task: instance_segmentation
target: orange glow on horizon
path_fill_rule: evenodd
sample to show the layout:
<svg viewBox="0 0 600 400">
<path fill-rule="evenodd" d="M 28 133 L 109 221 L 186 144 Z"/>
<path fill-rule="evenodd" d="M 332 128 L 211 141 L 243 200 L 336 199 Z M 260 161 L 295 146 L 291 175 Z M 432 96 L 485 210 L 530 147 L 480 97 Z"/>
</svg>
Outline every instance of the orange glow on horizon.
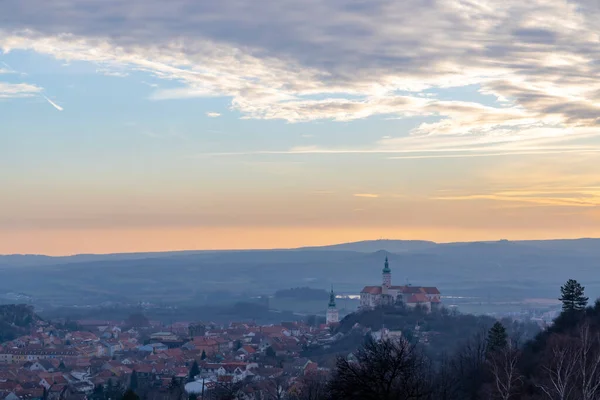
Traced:
<svg viewBox="0 0 600 400">
<path fill-rule="evenodd" d="M 268 249 L 326 245 L 365 240 L 381 239 L 428 240 L 439 242 L 448 242 L 494 240 L 506 239 L 511 240 L 559 239 L 569 239 L 600 236 L 600 228 L 594 232 L 579 230 L 564 231 L 532 230 L 505 231 L 501 230 L 467 229 L 410 228 L 405 230 L 386 227 L 379 229 L 370 227 L 365 229 L 339 228 L 296 228 L 292 227 L 278 228 L 244 228 L 167 228 L 128 230 L 35 230 L 0 231 L 0 254 L 41 254 L 57 256 L 92 253 L 98 254 L 111 253 L 174 251 L 185 250 Z"/>
</svg>

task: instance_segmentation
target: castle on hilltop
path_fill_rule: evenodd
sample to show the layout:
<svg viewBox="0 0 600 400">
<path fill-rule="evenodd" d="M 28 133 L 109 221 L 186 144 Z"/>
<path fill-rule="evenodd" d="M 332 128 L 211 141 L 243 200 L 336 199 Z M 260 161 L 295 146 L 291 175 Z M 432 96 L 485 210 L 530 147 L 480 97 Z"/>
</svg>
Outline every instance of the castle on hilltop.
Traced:
<svg viewBox="0 0 600 400">
<path fill-rule="evenodd" d="M 391 282 L 391 272 L 388 259 L 386 256 L 384 267 L 382 273 L 382 286 L 365 286 L 360 293 L 360 309 L 370 309 L 382 305 L 391 305 L 401 303 L 409 307 L 422 306 L 429 310 L 441 306 L 441 295 L 439 290 L 435 287 L 429 287 L 413 286 L 409 284 L 404 286 L 393 286 Z"/>
</svg>

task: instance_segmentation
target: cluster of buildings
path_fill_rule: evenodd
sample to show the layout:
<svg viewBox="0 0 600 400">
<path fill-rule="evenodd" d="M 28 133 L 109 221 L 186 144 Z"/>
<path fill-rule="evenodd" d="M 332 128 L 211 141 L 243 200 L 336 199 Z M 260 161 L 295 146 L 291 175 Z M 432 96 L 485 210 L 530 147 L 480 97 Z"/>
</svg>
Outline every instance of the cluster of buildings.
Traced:
<svg viewBox="0 0 600 400">
<path fill-rule="evenodd" d="M 154 399 L 168 398 L 176 386 L 184 393 L 208 396 L 220 390 L 236 390 L 235 398 L 245 400 L 269 398 L 286 398 L 281 394 L 303 390 L 309 379 L 322 379 L 330 373 L 328 366 L 319 364 L 302 356 L 304 350 L 317 347 L 327 348 L 343 337 L 341 333 L 332 334 L 332 327 L 340 322 L 333 287 L 330 293 L 325 324 L 313 327 L 303 322 L 293 322 L 270 325 L 242 322 L 224 325 L 180 322 L 166 326 L 150 321 L 142 327 L 131 327 L 131 322 L 83 320 L 67 329 L 67 323 L 37 321 L 29 334 L 0 345 L 0 399 L 19 400 L 31 399 L 50 400 L 97 400 L 116 395 L 103 396 L 101 391 L 134 386 L 141 397 Z M 362 310 L 382 305 L 401 303 L 409 307 L 423 306 L 429 310 L 440 305 L 440 292 L 436 287 L 392 286 L 391 271 L 386 257 L 381 286 L 366 286 L 360 293 L 360 306 Z M 393 332 L 383 329 L 373 335 L 377 339 L 401 337 L 401 332 Z M 428 342 L 424 334 L 420 340 Z M 360 333 L 361 338 L 369 330 Z M 356 326 L 351 329 L 364 329 Z"/>
<path fill-rule="evenodd" d="M 165 327 L 155 323 L 145 328 L 129 328 L 119 321 L 80 321 L 80 330 L 72 331 L 62 330 L 49 323 L 39 322 L 34 331 L 30 334 L 2 344 L 0 348 L 0 398 L 13 400 L 26 399 L 60 400 L 65 399 L 81 400 L 92 399 L 96 391 L 118 385 L 123 388 L 130 387 L 134 374 L 138 391 L 146 393 L 146 397 L 159 399 L 162 392 L 166 397 L 176 381 L 188 393 L 206 394 L 236 385 L 239 399 L 256 399 L 257 392 L 274 390 L 272 382 L 276 382 L 280 390 L 300 390 L 308 376 L 326 376 L 330 370 L 300 355 L 304 348 L 331 340 L 330 330 L 325 324 L 314 328 L 298 321 L 265 326 L 249 323 L 232 323 L 228 325 L 177 323 Z M 195 363 L 199 367 L 196 374 L 189 376 Z"/>
<path fill-rule="evenodd" d="M 402 304 L 408 307 L 413 308 L 419 306 L 429 310 L 436 308 L 441 306 L 441 294 L 437 287 L 426 287 L 409 285 L 397 286 L 392 285 L 392 276 L 388 258 L 386 257 L 382 274 L 382 284 L 377 286 L 365 286 L 360 293 L 360 309 L 371 309 L 378 306 Z"/>
<path fill-rule="evenodd" d="M 360 310 L 368 310 L 379 306 L 403 304 L 407 307 L 413 308 L 418 306 L 422 307 L 428 311 L 441 307 L 441 294 L 437 287 L 428 287 L 408 285 L 400 286 L 396 286 L 392 285 L 392 280 L 391 271 L 388 258 L 386 256 L 382 273 L 382 284 L 378 286 L 365 286 L 360 293 Z M 327 325 L 336 325 L 339 321 L 339 314 L 336 305 L 335 298 L 335 294 L 332 287 L 330 294 L 330 298 L 327 310 L 326 319 Z"/>
</svg>

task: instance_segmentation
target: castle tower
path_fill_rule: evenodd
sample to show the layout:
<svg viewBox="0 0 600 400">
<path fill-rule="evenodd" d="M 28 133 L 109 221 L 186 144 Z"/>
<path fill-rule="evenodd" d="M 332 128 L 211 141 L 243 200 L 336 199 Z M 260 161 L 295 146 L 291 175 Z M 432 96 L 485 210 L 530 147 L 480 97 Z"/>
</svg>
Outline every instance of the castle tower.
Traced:
<svg viewBox="0 0 600 400">
<path fill-rule="evenodd" d="M 382 273 L 382 294 L 388 294 L 388 289 L 390 288 L 391 284 L 391 269 L 389 268 L 389 264 L 387 256 L 386 257 L 384 267 Z"/>
<path fill-rule="evenodd" d="M 338 311 L 336 306 L 335 295 L 335 294 L 332 287 L 331 289 L 330 296 L 326 317 L 326 324 L 329 325 L 335 324 L 339 322 L 339 316 Z"/>
</svg>

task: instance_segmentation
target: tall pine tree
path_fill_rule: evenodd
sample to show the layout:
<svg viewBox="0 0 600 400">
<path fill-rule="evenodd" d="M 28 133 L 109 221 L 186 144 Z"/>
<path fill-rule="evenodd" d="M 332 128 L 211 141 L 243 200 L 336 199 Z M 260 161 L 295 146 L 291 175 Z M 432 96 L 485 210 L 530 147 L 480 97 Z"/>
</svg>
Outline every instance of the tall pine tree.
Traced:
<svg viewBox="0 0 600 400">
<path fill-rule="evenodd" d="M 188 378 L 188 382 L 192 382 L 196 379 L 194 378 L 200 374 L 200 369 L 198 364 L 195 360 L 191 368 L 190 369 Z"/>
<path fill-rule="evenodd" d="M 502 324 L 498 320 L 490 329 L 488 332 L 487 345 L 487 351 L 488 353 L 500 350 L 506 347 L 508 343 L 508 339 L 507 335 L 506 330 Z"/>
<path fill-rule="evenodd" d="M 584 287 L 575 280 L 570 278 L 561 288 L 561 297 L 558 299 L 563 303 L 562 308 L 563 312 L 579 311 L 582 310 L 587 306 L 588 298 L 584 296 Z"/>
<path fill-rule="evenodd" d="M 130 389 L 135 392 L 137 390 L 138 386 L 138 378 L 137 373 L 134 369 L 133 371 L 130 378 L 130 382 L 129 389 Z"/>
</svg>

